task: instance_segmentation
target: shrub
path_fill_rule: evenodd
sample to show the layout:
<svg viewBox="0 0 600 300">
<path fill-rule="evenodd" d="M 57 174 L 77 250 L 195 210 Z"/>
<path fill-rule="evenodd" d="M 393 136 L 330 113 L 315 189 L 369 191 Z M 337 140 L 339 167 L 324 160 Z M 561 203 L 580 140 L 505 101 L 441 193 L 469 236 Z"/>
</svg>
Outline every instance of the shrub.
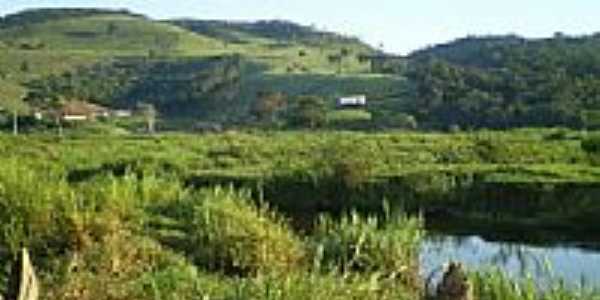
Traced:
<svg viewBox="0 0 600 300">
<path fill-rule="evenodd" d="M 325 101 L 322 97 L 313 95 L 308 96 L 299 96 L 295 101 L 290 113 L 290 120 L 293 125 L 308 127 L 312 129 L 325 125 L 327 118 L 327 107 Z"/>
<path fill-rule="evenodd" d="M 581 145 L 583 150 L 588 153 L 591 154 L 595 154 L 600 153 L 600 137 L 591 137 L 589 138 L 584 140 Z"/>
<path fill-rule="evenodd" d="M 600 164 L 600 136 L 594 135 L 596 136 L 591 136 L 587 138 L 581 142 L 581 147 L 587 154 L 590 161 L 594 164 Z"/>
<path fill-rule="evenodd" d="M 385 217 L 363 217 L 356 213 L 343 217 L 338 221 L 328 216 L 322 216 L 317 223 L 312 238 L 314 255 L 322 260 L 318 262 L 322 267 L 336 269 L 346 273 L 348 272 L 371 273 L 377 272 L 389 278 L 395 278 L 412 287 L 416 288 L 420 286 L 418 278 L 418 252 L 423 233 L 421 220 L 387 213 Z"/>
<path fill-rule="evenodd" d="M 17 253 L 21 246 L 40 248 L 46 248 L 46 243 L 50 240 L 60 239 L 58 223 L 69 213 L 70 202 L 75 202 L 70 189 L 65 182 L 54 176 L 48 175 L 41 175 L 25 166 L 19 160 L 4 160 L 0 169 L 0 221 L 0 245 L 6 246 L 11 254 Z"/>
<path fill-rule="evenodd" d="M 192 241 L 197 247 L 193 254 L 195 261 L 199 264 L 210 269 L 223 271 L 227 273 L 248 274 L 291 270 L 301 265 L 304 255 L 302 243 L 292 232 L 281 218 L 272 212 L 265 206 L 255 206 L 250 202 L 248 193 L 216 188 L 202 192 L 199 203 L 194 209 L 194 215 L 192 223 Z"/>
<path fill-rule="evenodd" d="M 101 241 L 96 242 L 83 252 L 78 252 L 60 257 L 55 262 L 56 267 L 53 273 L 45 278 L 48 288 L 45 288 L 45 299 L 85 300 L 122 299 L 156 299 L 157 294 L 167 299 L 193 299 L 199 292 L 197 286 L 198 272 L 194 266 L 185 260 L 182 256 L 165 249 L 155 241 L 132 234 L 126 231 L 121 231 Z"/>
<path fill-rule="evenodd" d="M 322 149 L 323 153 L 321 155 L 322 159 L 316 162 L 314 168 L 320 176 L 322 181 L 345 188 L 354 189 L 359 187 L 364 183 L 369 180 L 374 173 L 375 165 L 372 160 L 372 149 L 367 145 L 362 145 L 351 142 L 330 142 Z"/>
</svg>

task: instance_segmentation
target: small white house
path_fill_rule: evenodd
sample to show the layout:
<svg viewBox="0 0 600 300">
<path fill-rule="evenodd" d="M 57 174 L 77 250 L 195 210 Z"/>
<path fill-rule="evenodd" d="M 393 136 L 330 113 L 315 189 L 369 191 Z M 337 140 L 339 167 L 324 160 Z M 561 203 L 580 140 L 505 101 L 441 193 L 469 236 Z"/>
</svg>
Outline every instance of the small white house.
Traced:
<svg viewBox="0 0 600 300">
<path fill-rule="evenodd" d="M 354 96 L 350 96 L 338 98 L 337 105 L 340 107 L 355 107 L 360 106 L 358 107 L 366 106 L 367 102 L 367 98 L 366 95 L 352 95 Z"/>
<path fill-rule="evenodd" d="M 113 117 L 120 118 L 128 118 L 133 116 L 133 112 L 131 110 L 123 109 L 116 109 L 118 110 L 113 110 L 111 114 L 112 114 Z"/>
<path fill-rule="evenodd" d="M 75 114 L 67 114 L 62 116 L 62 120 L 70 122 L 82 121 L 86 121 L 90 118 L 86 115 L 82 115 L 84 114 L 79 115 Z"/>
</svg>

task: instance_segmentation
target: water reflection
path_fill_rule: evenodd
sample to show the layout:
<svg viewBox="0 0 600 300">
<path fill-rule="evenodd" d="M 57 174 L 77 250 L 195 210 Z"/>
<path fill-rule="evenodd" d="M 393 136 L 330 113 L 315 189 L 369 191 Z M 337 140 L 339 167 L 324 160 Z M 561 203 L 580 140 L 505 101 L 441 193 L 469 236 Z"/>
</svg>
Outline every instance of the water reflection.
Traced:
<svg viewBox="0 0 600 300">
<path fill-rule="evenodd" d="M 478 236 L 460 236 L 432 235 L 425 239 L 421 253 L 422 272 L 425 277 L 439 274 L 439 267 L 449 261 L 458 261 L 462 262 L 471 269 L 498 268 L 513 277 L 522 278 L 531 275 L 541 285 L 563 279 L 567 285 L 600 288 L 600 251 L 586 250 L 575 244 L 546 247 L 535 246 L 518 243 L 495 242 L 487 241 Z"/>
</svg>

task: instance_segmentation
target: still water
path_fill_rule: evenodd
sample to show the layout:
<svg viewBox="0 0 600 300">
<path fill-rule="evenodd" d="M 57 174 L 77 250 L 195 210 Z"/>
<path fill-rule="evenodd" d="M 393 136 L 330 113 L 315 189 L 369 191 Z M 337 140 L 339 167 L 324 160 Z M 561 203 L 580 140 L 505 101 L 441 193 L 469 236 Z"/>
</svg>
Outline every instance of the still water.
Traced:
<svg viewBox="0 0 600 300">
<path fill-rule="evenodd" d="M 433 235 L 428 236 L 423 244 L 421 254 L 422 275 L 426 277 L 439 278 L 440 274 L 440 266 L 450 261 L 460 261 L 471 270 L 477 270 L 495 268 L 515 278 L 523 278 L 527 276 L 533 276 L 540 285 L 562 279 L 569 286 L 582 286 L 600 289 L 600 244 L 589 244 L 585 245 L 572 243 L 549 246 L 536 246 L 523 243 L 515 243 L 488 241 L 479 236 L 465 236 Z M 595 247 L 596 250 L 588 250 Z"/>
</svg>

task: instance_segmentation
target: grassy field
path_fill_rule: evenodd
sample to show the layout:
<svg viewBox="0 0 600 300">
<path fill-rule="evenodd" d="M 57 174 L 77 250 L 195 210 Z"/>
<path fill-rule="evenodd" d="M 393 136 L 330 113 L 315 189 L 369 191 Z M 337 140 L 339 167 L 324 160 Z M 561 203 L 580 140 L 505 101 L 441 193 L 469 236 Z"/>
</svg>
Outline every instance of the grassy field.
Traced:
<svg viewBox="0 0 600 300">
<path fill-rule="evenodd" d="M 417 200 L 444 203 L 446 180 L 451 174 L 472 174 L 467 177 L 497 184 L 525 184 L 594 183 L 600 175 L 579 145 L 586 133 L 570 132 L 557 141 L 553 130 L 526 130 L 510 132 L 481 132 L 454 134 L 428 134 L 405 132 L 369 134 L 345 132 L 231 132 L 205 135 L 171 134 L 152 136 L 82 134 L 81 127 L 62 138 L 49 135 L 0 136 L 0 220 L 0 258 L 8 268 L 21 244 L 30 247 L 43 284 L 43 299 L 411 299 L 425 298 L 424 282 L 418 275 L 418 248 L 424 233 L 424 220 L 419 217 L 410 217 L 394 208 L 413 192 Z M 593 293 L 571 291 L 559 285 L 549 293 L 539 294 L 534 286 L 526 283 L 518 287 L 498 273 L 481 273 L 471 275 L 477 299 L 596 299 Z M 303 203 L 310 203 L 318 193 L 325 193 L 330 202 L 319 202 L 318 209 L 296 211 L 289 209 Z M 549 207 L 566 206 L 587 211 L 596 206 L 573 199 L 566 203 L 551 203 L 559 198 L 546 201 Z M 482 151 L 480 143 L 491 139 L 502 142 L 500 149 Z M 370 191 L 390 189 L 386 202 Z M 7 285 L 7 268 L 0 275 L 0 289 Z M 392 191 L 400 186 L 393 180 L 399 180 L 407 190 Z M 351 195 L 366 197 L 355 202 Z"/>
</svg>

